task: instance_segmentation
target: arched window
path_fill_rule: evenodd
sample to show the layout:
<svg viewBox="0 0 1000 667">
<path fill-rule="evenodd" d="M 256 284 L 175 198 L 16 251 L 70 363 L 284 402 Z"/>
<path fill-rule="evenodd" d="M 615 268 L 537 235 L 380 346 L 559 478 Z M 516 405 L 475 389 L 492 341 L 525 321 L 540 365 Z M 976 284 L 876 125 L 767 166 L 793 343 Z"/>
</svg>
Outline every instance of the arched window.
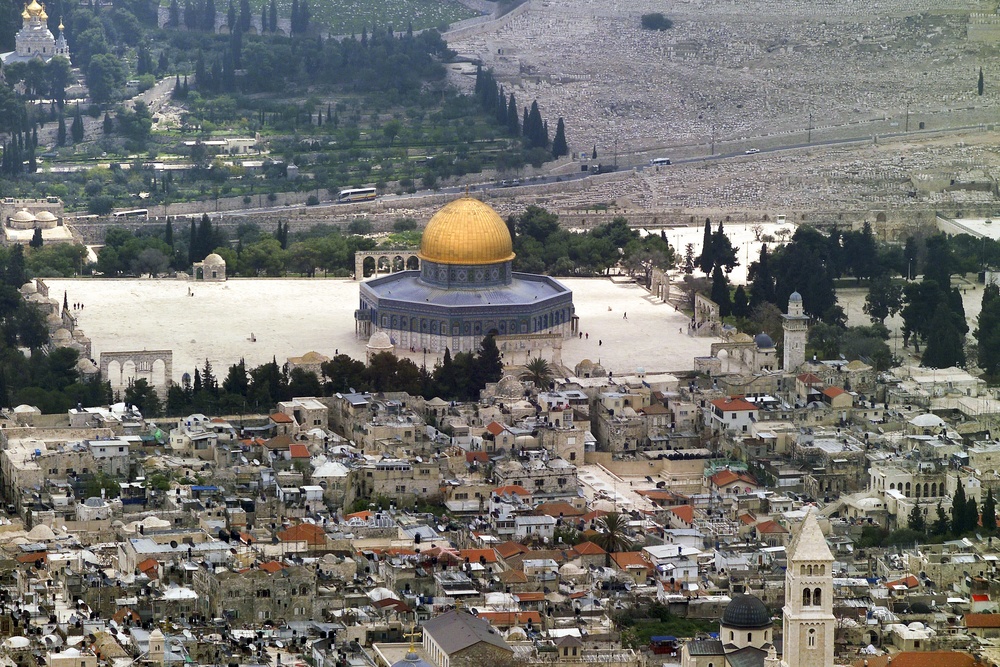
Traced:
<svg viewBox="0 0 1000 667">
<path fill-rule="evenodd" d="M 904 493 L 906 497 L 910 497 L 911 493 L 911 483 L 906 481 L 905 485 L 905 489 Z"/>
<path fill-rule="evenodd" d="M 896 486 L 895 483 L 890 483 L 889 487 L 891 491 L 892 490 L 895 490 Z"/>
<path fill-rule="evenodd" d="M 811 592 L 809 588 L 805 588 L 803 591 L 802 602 L 803 606 L 811 606 Z"/>
<path fill-rule="evenodd" d="M 938 495 L 937 484 L 936 482 L 931 484 L 931 495 L 932 497 L 936 497 Z"/>
<path fill-rule="evenodd" d="M 805 575 L 806 573 L 806 566 L 804 565 L 800 565 L 800 573 L 801 575 Z"/>
<path fill-rule="evenodd" d="M 730 641 L 733 641 L 734 639 L 734 632 L 732 631 L 730 631 L 730 635 L 729 637 Z"/>
<path fill-rule="evenodd" d="M 825 575 L 825 565 L 821 565 L 819 566 L 820 568 L 819 575 Z"/>
<path fill-rule="evenodd" d="M 808 635 L 808 647 L 815 648 L 816 644 L 816 633 L 815 629 L 810 629 Z"/>
<path fill-rule="evenodd" d="M 813 593 L 813 605 L 817 606 L 821 605 L 822 593 L 821 589 L 817 587 Z"/>
<path fill-rule="evenodd" d="M 747 639 L 748 643 L 751 642 L 752 642 L 752 632 L 748 632 L 747 635 Z"/>
<path fill-rule="evenodd" d="M 808 569 L 808 575 L 813 575 L 813 566 L 810 564 L 807 569 Z"/>
</svg>

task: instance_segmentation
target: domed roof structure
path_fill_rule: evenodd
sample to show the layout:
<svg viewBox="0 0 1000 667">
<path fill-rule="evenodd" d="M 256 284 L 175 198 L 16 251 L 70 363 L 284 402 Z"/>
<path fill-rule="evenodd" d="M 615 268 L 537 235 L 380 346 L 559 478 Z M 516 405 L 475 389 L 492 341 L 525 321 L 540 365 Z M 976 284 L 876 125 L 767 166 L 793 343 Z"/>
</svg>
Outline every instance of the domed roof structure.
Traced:
<svg viewBox="0 0 1000 667">
<path fill-rule="evenodd" d="M 418 655 L 412 648 L 405 656 L 403 659 L 393 663 L 392 667 L 434 667 L 432 664 L 426 661 Z"/>
<path fill-rule="evenodd" d="M 31 16 L 39 16 L 44 13 L 44 7 L 36 0 L 32 0 L 30 4 L 25 7 L 25 11 Z"/>
<path fill-rule="evenodd" d="M 754 342 L 758 349 L 774 348 L 774 343 L 770 336 L 762 332 L 754 337 Z"/>
<path fill-rule="evenodd" d="M 794 291 L 789 297 L 789 301 L 792 302 L 801 302 L 802 300 L 802 296 L 796 291 Z"/>
<path fill-rule="evenodd" d="M 367 344 L 367 348 L 374 350 L 383 350 L 394 349 L 394 346 L 389 335 L 383 331 L 377 331 L 371 335 Z"/>
<path fill-rule="evenodd" d="M 27 210 L 27 209 L 23 208 L 16 212 L 11 218 L 12 222 L 28 223 L 36 221 L 36 217 Z"/>
<path fill-rule="evenodd" d="M 423 232 L 421 246 L 418 256 L 423 261 L 454 265 L 481 265 L 499 263 L 513 260 L 514 256 L 511 236 L 505 223 L 492 207 L 474 198 L 464 197 L 449 203 L 434 215 Z"/>
<path fill-rule="evenodd" d="M 205 266 L 210 266 L 214 265 L 216 266 L 225 265 L 225 260 L 219 255 L 215 253 L 210 253 L 212 254 L 207 255 L 203 261 Z"/>
<path fill-rule="evenodd" d="M 512 375 L 506 375 L 496 384 L 496 396 L 503 398 L 519 398 L 524 396 L 524 385 Z"/>
<path fill-rule="evenodd" d="M 732 629 L 762 629 L 772 627 L 772 618 L 763 602 L 757 597 L 750 595 L 736 595 L 726 608 L 721 620 L 721 625 Z"/>
<path fill-rule="evenodd" d="M 35 217 L 38 222 L 56 222 L 57 218 L 54 214 L 47 210 L 43 210 L 38 213 Z"/>
</svg>

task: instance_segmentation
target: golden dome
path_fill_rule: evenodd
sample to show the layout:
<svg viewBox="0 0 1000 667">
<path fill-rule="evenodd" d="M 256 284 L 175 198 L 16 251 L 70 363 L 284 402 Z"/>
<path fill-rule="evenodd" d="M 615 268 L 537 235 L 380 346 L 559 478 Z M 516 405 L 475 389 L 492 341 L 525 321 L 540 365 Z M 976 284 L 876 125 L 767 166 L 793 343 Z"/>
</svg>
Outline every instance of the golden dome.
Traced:
<svg viewBox="0 0 1000 667">
<path fill-rule="evenodd" d="M 32 0 L 31 3 L 26 6 L 25 9 L 28 14 L 32 16 L 38 16 L 44 13 L 44 9 L 42 5 L 36 0 Z"/>
<path fill-rule="evenodd" d="M 492 207 L 474 198 L 463 197 L 446 205 L 432 217 L 423 233 L 419 256 L 421 260 L 442 264 L 463 265 L 485 265 L 513 260 L 512 239 L 505 223 Z"/>
<path fill-rule="evenodd" d="M 22 13 L 21 15 L 22 19 L 28 20 L 31 16 L 27 10 L 26 8 Z"/>
</svg>

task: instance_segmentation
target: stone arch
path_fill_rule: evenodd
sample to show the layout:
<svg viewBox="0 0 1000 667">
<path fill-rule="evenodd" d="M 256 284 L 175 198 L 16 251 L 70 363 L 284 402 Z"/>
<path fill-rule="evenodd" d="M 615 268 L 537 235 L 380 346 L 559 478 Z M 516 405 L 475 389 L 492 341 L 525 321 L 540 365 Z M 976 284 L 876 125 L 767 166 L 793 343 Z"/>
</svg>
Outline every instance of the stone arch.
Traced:
<svg viewBox="0 0 1000 667">
<path fill-rule="evenodd" d="M 415 255 L 410 255 L 406 260 L 406 270 L 420 270 L 420 262 L 419 258 Z"/>
<path fill-rule="evenodd" d="M 405 261 L 402 256 L 396 255 L 392 260 L 392 271 L 396 272 L 405 270 Z"/>
<path fill-rule="evenodd" d="M 166 375 L 166 362 L 162 359 L 155 359 L 152 365 L 151 378 L 151 384 L 154 386 L 167 386 Z"/>
<path fill-rule="evenodd" d="M 931 496 L 935 498 L 938 494 L 938 492 L 937 483 L 935 482 L 931 484 Z"/>
<path fill-rule="evenodd" d="M 805 607 L 811 606 L 811 589 L 804 587 L 802 595 L 802 605 Z"/>
<path fill-rule="evenodd" d="M 822 589 L 818 587 L 813 590 L 813 606 L 820 606 L 822 602 Z"/>
<path fill-rule="evenodd" d="M 375 274 L 376 266 L 376 261 L 374 257 L 369 256 L 362 259 L 362 266 L 361 277 L 368 277 Z"/>
<path fill-rule="evenodd" d="M 883 223 L 887 222 L 887 217 L 885 212 L 879 212 L 876 216 L 876 222 L 879 223 Z"/>
<path fill-rule="evenodd" d="M 905 485 L 905 489 L 904 494 L 906 497 L 910 497 L 911 493 L 911 483 L 906 481 Z"/>
<path fill-rule="evenodd" d="M 109 382 L 113 392 L 124 392 L 130 380 L 144 379 L 157 391 L 160 396 L 164 396 L 172 383 L 172 350 L 144 350 L 139 351 L 101 352 L 99 365 L 102 378 Z"/>
<path fill-rule="evenodd" d="M 377 272 L 380 273 L 392 273 L 392 264 L 389 256 L 384 256 L 379 256 L 376 262 Z"/>
</svg>

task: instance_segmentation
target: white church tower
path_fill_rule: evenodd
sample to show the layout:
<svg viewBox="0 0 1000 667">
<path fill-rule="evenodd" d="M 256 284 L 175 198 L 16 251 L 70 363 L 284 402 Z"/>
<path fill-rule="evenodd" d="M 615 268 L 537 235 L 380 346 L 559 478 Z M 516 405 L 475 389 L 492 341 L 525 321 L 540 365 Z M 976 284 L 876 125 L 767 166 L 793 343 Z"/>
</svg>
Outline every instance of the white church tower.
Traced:
<svg viewBox="0 0 1000 667">
<path fill-rule="evenodd" d="M 790 294 L 787 314 L 782 315 L 783 323 L 783 369 L 787 372 L 794 372 L 805 360 L 805 351 L 807 339 L 809 317 L 804 315 L 802 297 L 797 291 Z"/>
<path fill-rule="evenodd" d="M 787 551 L 786 589 L 786 602 L 783 608 L 783 648 L 782 667 L 834 667 L 834 644 L 835 618 L 833 614 L 833 570 L 834 558 L 814 514 L 814 510 L 809 511 Z"/>
</svg>

